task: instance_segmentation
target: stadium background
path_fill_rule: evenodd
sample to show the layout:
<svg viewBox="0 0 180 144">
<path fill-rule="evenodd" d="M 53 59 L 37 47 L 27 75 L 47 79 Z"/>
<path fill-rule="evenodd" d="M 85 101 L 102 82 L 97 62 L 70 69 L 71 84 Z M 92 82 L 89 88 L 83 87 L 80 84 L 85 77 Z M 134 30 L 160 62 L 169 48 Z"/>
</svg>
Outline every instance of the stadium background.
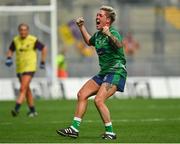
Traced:
<svg viewBox="0 0 180 144">
<path fill-rule="evenodd" d="M 117 11 L 117 19 L 114 25 L 125 38 L 130 32 L 139 46 L 135 51 L 126 53 L 128 74 L 126 88 L 124 93 L 117 93 L 107 103 L 110 109 L 115 131 L 119 137 L 115 142 L 132 142 L 137 143 L 144 142 L 161 143 L 180 142 L 179 131 L 180 119 L 179 115 L 180 111 L 179 101 L 180 95 L 180 49 L 180 0 L 174 0 L 88 0 L 57 0 L 57 19 L 58 53 L 65 52 L 65 57 L 67 65 L 67 70 L 69 74 L 68 78 L 57 78 L 57 82 L 53 84 L 52 77 L 52 58 L 52 53 L 50 29 L 51 20 L 49 12 L 0 12 L 0 142 L 29 142 L 46 142 L 44 143 L 55 142 L 75 143 L 79 142 L 92 143 L 98 142 L 99 143 L 112 142 L 107 141 L 101 140 L 98 134 L 102 133 L 103 126 L 92 100 L 89 103 L 88 110 L 81 127 L 82 132 L 77 140 L 60 137 L 56 135 L 55 131 L 57 128 L 66 126 L 70 124 L 72 119 L 76 102 L 68 99 L 76 99 L 76 94 L 78 90 L 87 79 L 96 74 L 98 70 L 97 57 L 92 48 L 92 50 L 84 44 L 78 30 L 73 21 L 77 16 L 84 16 L 88 30 L 92 34 L 96 31 L 95 26 L 95 16 L 98 9 L 101 5 L 112 5 Z M 49 51 L 45 71 L 39 69 L 34 78 L 31 85 L 36 102 L 37 109 L 39 116 L 33 119 L 29 119 L 26 115 L 27 109 L 24 103 L 22 107 L 20 115 L 15 119 L 11 117 L 10 113 L 15 99 L 18 95 L 19 85 L 15 72 L 15 65 L 8 69 L 4 64 L 6 59 L 5 54 L 12 39 L 17 33 L 17 25 L 22 22 L 27 22 L 30 26 L 30 32 L 35 35 L 48 46 Z M 0 10 L 2 6 L 20 6 L 31 5 L 38 6 L 51 4 L 49 0 L 0 0 Z"/>
<path fill-rule="evenodd" d="M 134 60 L 128 63 L 128 70 L 129 76 L 179 76 L 179 57 L 180 53 L 179 48 L 180 43 L 179 40 L 179 31 L 180 27 L 179 16 L 179 10 L 178 8 L 179 4 L 178 0 L 163 0 L 165 1 L 153 0 L 146 1 L 138 0 L 127 1 L 119 0 L 121 1 L 115 0 L 114 1 L 108 0 L 101 1 L 95 0 L 89 1 L 77 0 L 75 1 L 67 0 L 67 1 L 61 0 L 57 1 L 58 7 L 58 26 L 67 28 L 64 25 L 68 26 L 71 21 L 79 16 L 84 16 L 89 32 L 93 34 L 95 31 L 95 16 L 98 9 L 102 4 L 108 4 L 113 6 L 117 11 L 117 20 L 115 25 L 124 36 L 128 31 L 132 32 L 134 37 L 140 44 L 141 49 L 134 54 Z M 23 21 L 28 23 L 31 28 L 31 33 L 40 37 L 41 41 L 45 42 L 50 50 L 50 40 L 48 32 L 42 30 L 37 20 L 48 27 L 50 23 L 49 13 L 15 13 L 11 14 L 5 13 L 1 13 L 1 26 L 0 30 L 1 38 L 0 44 L 1 48 L 1 59 L 6 51 L 12 38 L 17 32 L 17 25 Z M 98 71 L 96 55 L 91 56 L 89 61 L 86 61 L 86 57 L 82 55 L 78 52 L 73 43 L 78 37 L 73 36 L 72 40 L 62 40 L 62 34 L 58 33 L 59 39 L 58 47 L 60 52 L 61 48 L 67 47 L 67 54 L 68 69 L 70 77 L 76 77 L 91 76 Z M 7 0 L 1 0 L 0 5 L 41 5 L 48 4 L 50 0 L 39 0 L 25 1 L 19 0 L 15 1 Z M 5 71 L 5 67 L 1 65 L 0 78 L 16 76 L 13 71 Z M 42 76 L 42 74 L 38 74 L 37 76 Z"/>
</svg>

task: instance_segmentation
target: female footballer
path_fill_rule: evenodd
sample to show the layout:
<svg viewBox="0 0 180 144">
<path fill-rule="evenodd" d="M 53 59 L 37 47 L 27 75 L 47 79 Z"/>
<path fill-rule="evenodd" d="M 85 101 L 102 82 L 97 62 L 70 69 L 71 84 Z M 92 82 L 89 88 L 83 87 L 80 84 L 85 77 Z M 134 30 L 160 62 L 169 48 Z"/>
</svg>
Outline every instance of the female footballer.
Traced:
<svg viewBox="0 0 180 144">
<path fill-rule="evenodd" d="M 11 112 L 13 117 L 18 116 L 21 105 L 23 102 L 25 98 L 26 98 L 29 109 L 28 115 L 29 117 L 33 117 L 37 115 L 34 104 L 33 97 L 30 87 L 30 83 L 36 71 L 37 63 L 37 49 L 41 51 L 41 59 L 40 68 L 45 69 L 45 62 L 47 53 L 47 49 L 44 44 L 43 44 L 34 36 L 29 34 L 29 27 L 26 23 L 21 23 L 18 27 L 19 35 L 15 36 L 12 41 L 10 45 L 9 49 L 7 53 L 6 65 L 10 67 L 13 63 L 12 57 L 14 52 L 16 52 L 16 68 L 17 76 L 20 82 L 20 86 L 19 95 L 16 102 L 14 109 Z"/>
<path fill-rule="evenodd" d="M 116 29 L 111 25 L 115 20 L 116 15 L 115 11 L 112 7 L 106 6 L 102 6 L 99 10 L 96 16 L 96 27 L 98 31 L 92 36 L 88 33 L 86 28 L 84 24 L 84 20 L 83 17 L 78 18 L 76 22 L 79 28 L 86 43 L 90 46 L 94 46 L 96 50 L 99 60 L 100 69 L 99 73 L 86 82 L 80 90 L 77 95 L 78 98 L 77 105 L 73 121 L 71 126 L 64 129 L 57 130 L 57 133 L 63 136 L 67 136 L 77 138 L 79 134 L 79 127 L 86 110 L 89 96 L 96 95 L 94 101 L 105 127 L 105 131 L 102 135 L 102 139 L 116 139 L 116 134 L 114 133 L 109 111 L 107 105 L 106 107 L 105 101 L 110 97 L 117 91 L 122 91 L 123 93 L 127 75 L 126 66 L 125 67 L 126 62 L 123 48 L 122 37 Z"/>
</svg>

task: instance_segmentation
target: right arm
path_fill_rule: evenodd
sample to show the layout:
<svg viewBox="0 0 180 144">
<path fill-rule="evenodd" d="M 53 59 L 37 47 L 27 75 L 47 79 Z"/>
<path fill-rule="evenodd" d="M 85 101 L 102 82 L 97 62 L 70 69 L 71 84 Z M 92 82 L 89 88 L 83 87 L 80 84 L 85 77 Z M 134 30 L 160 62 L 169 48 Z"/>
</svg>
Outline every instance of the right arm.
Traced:
<svg viewBox="0 0 180 144">
<path fill-rule="evenodd" d="M 13 52 L 10 48 L 7 52 L 6 56 L 7 58 L 11 58 L 13 56 Z"/>
<path fill-rule="evenodd" d="M 15 46 L 14 42 L 12 42 L 7 52 L 6 57 L 7 57 L 6 60 L 5 65 L 9 67 L 13 64 L 12 58 L 13 54 L 13 53 L 15 50 Z"/>
<path fill-rule="evenodd" d="M 88 32 L 85 26 L 84 25 L 84 18 L 83 17 L 79 17 L 76 21 L 76 23 L 78 26 L 82 35 L 84 40 L 89 47 L 91 45 L 89 41 L 91 37 L 91 36 Z"/>
<path fill-rule="evenodd" d="M 14 50 L 15 52 L 15 46 L 14 42 L 12 42 L 7 52 L 6 56 L 7 58 L 11 58 L 13 55 Z"/>
</svg>

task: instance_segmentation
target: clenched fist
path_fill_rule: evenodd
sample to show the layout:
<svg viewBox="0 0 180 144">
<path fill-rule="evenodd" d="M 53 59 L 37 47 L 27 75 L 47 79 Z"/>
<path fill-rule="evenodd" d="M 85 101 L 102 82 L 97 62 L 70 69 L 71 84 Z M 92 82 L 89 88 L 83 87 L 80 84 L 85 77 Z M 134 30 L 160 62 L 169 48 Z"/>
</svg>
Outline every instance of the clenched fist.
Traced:
<svg viewBox="0 0 180 144">
<path fill-rule="evenodd" d="M 102 30 L 102 33 L 108 36 L 112 35 L 111 34 L 111 33 L 108 26 L 104 26 Z"/>
<path fill-rule="evenodd" d="M 79 27 L 83 25 L 84 23 L 84 18 L 82 17 L 80 17 L 76 19 L 76 23 Z"/>
</svg>

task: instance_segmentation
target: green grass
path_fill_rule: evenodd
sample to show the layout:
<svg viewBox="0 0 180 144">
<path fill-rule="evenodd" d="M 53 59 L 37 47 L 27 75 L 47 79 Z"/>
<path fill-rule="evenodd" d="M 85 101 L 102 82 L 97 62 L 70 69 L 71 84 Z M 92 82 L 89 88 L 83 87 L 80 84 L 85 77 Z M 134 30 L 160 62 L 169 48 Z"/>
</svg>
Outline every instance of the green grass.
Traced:
<svg viewBox="0 0 180 144">
<path fill-rule="evenodd" d="M 35 142 L 39 143 L 42 142 L 49 143 L 53 142 L 62 143 L 107 143 L 113 142 L 118 143 L 132 143 L 130 142 L 139 143 L 143 142 L 150 143 L 169 143 L 173 142 L 176 143 L 180 142 L 180 99 L 148 100 L 137 99 L 131 100 L 124 100 L 112 99 L 107 102 L 107 104 L 110 109 L 113 122 L 114 130 L 117 134 L 117 140 L 112 141 L 106 140 L 102 140 L 99 135 L 104 132 L 104 127 L 99 115 L 94 105 L 93 101 L 89 101 L 88 110 L 85 116 L 81 125 L 80 132 L 80 136 L 78 139 L 74 139 L 66 137 L 62 137 L 56 134 L 55 130 L 58 128 L 63 128 L 70 125 L 73 117 L 76 101 L 56 100 L 46 101 L 40 100 L 36 102 L 37 109 L 39 114 L 38 117 L 32 118 L 28 118 L 26 115 L 27 109 L 25 104 L 24 104 L 18 117 L 14 118 L 10 115 L 10 111 L 14 106 L 14 102 L 0 102 L 0 142 Z"/>
</svg>

